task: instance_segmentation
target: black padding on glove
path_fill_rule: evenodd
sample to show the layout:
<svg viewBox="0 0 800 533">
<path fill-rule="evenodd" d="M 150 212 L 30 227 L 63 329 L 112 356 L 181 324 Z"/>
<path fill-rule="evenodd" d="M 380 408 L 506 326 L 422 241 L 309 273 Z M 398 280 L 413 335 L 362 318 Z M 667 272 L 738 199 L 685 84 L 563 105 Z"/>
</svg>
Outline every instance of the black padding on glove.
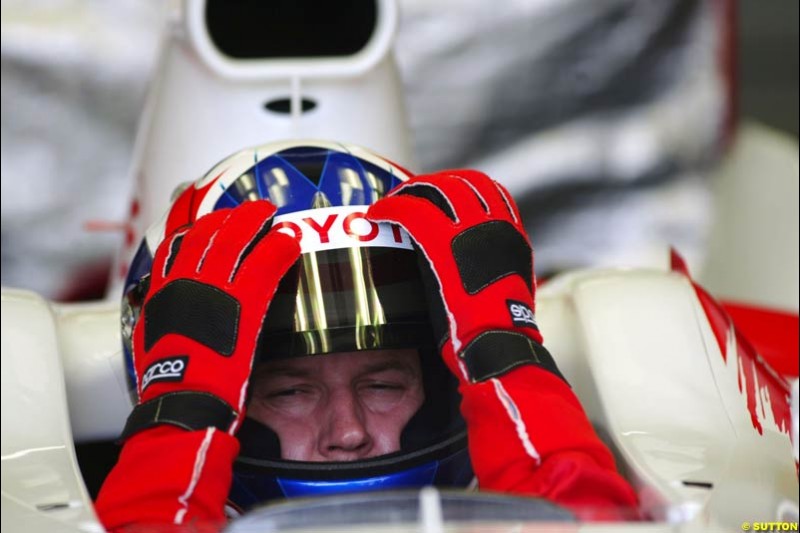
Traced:
<svg viewBox="0 0 800 533">
<path fill-rule="evenodd" d="M 402 188 L 397 194 L 398 196 L 403 195 L 418 197 L 429 201 L 437 207 L 454 222 L 457 220 L 453 207 L 440 190 L 430 185 L 424 184 L 414 184 Z"/>
<path fill-rule="evenodd" d="M 228 294 L 213 286 L 188 279 L 180 279 L 169 283 L 156 293 L 144 307 L 144 325 L 145 351 L 149 351 L 158 340 L 170 333 L 179 334 L 202 344 L 224 356 L 230 356 L 233 352 L 236 342 L 240 309 L 240 303 Z"/>
<path fill-rule="evenodd" d="M 170 252 L 167 259 L 164 269 L 163 276 L 168 275 L 174 263 L 177 253 L 181 246 L 185 235 L 180 235 L 175 237 L 170 245 Z"/>
<path fill-rule="evenodd" d="M 470 228 L 457 235 L 452 241 L 451 248 L 465 289 L 469 294 L 473 295 L 503 277 L 514 274 L 522 276 L 530 291 L 533 291 L 532 250 L 526 239 L 511 223 L 504 221 L 490 221 Z"/>
<path fill-rule="evenodd" d="M 247 245 L 241 253 L 235 269 L 231 277 L 232 280 L 236 275 L 241 267 L 245 262 L 246 258 L 250 255 L 255 248 L 267 235 L 272 227 L 272 218 L 271 218 L 265 222 L 253 238 L 249 241 Z"/>
<path fill-rule="evenodd" d="M 542 346 L 523 334 L 501 330 L 496 330 L 483 333 L 470 342 L 459 354 L 460 358 L 464 360 L 471 382 L 481 382 L 491 378 L 500 376 L 519 366 L 529 364 L 541 367 L 564 379 L 548 351 Z"/>
<path fill-rule="evenodd" d="M 237 416 L 233 408 L 220 398 L 211 394 L 191 391 L 181 391 L 166 394 L 144 403 L 136 406 L 128 418 L 125 427 L 121 436 L 121 440 L 125 440 L 137 433 L 148 428 L 163 424 L 173 425 L 191 431 L 215 427 L 222 431 L 228 431 Z"/>
</svg>

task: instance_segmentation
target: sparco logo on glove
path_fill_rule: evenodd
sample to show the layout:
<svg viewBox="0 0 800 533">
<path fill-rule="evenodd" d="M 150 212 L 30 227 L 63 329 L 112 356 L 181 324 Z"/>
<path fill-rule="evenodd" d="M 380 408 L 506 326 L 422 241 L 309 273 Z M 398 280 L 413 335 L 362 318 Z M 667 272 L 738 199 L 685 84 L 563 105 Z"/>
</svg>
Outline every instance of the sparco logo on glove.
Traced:
<svg viewBox="0 0 800 533">
<path fill-rule="evenodd" d="M 515 326 L 527 326 L 539 329 L 534 315 L 529 306 L 522 302 L 511 300 L 507 300 L 507 304 L 512 321 Z"/>
<path fill-rule="evenodd" d="M 148 367 L 145 372 L 142 379 L 142 390 L 146 389 L 151 382 L 156 381 L 181 381 L 188 366 L 188 356 L 178 356 L 174 357 L 161 359 L 155 362 Z"/>
</svg>

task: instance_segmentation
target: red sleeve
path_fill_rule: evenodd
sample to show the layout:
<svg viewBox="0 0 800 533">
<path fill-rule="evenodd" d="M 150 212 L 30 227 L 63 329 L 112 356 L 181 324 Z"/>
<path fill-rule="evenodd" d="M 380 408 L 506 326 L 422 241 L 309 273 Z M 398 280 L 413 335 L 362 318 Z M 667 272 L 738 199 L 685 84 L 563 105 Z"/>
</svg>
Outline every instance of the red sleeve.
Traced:
<svg viewBox="0 0 800 533">
<path fill-rule="evenodd" d="M 233 436 L 212 428 L 201 431 L 186 431 L 175 427 L 161 426 L 136 434 L 126 442 L 118 462 L 104 483 L 95 505 L 98 516 L 105 527 L 111 531 L 128 530 L 126 526 L 134 526 L 131 530 L 146 530 L 147 526 L 159 525 L 159 531 L 170 531 L 169 527 L 164 528 L 161 524 L 175 524 L 178 530 L 191 523 L 196 531 L 218 531 L 225 525 L 224 507 L 232 479 L 232 466 L 239 449 L 239 443 Z"/>
<path fill-rule="evenodd" d="M 630 485 L 617 473 L 612 455 L 596 434 L 573 391 L 563 380 L 549 372 L 533 366 L 522 366 L 499 378 L 493 378 L 481 383 L 461 386 L 462 410 L 468 429 L 469 450 L 480 489 L 541 497 L 568 508 L 583 520 L 617 520 L 636 516 L 637 497 Z"/>
</svg>

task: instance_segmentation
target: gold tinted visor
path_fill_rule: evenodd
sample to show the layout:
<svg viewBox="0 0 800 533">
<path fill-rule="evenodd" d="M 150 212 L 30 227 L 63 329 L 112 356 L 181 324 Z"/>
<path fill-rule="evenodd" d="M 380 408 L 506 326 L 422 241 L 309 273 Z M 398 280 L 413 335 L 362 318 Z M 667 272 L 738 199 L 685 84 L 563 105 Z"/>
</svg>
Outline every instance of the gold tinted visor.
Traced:
<svg viewBox="0 0 800 533">
<path fill-rule="evenodd" d="M 411 250 L 381 247 L 354 247 L 305 253 L 282 280 L 265 319 L 259 350 L 260 360 L 337 352 L 391 348 L 416 348 L 431 343 L 433 339 L 415 252 Z"/>
</svg>

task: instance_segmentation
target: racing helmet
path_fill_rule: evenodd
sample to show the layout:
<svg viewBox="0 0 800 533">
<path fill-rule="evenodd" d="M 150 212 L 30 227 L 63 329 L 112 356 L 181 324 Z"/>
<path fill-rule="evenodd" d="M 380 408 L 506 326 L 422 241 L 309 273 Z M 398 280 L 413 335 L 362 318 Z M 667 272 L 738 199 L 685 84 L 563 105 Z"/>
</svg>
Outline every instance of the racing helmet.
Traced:
<svg viewBox="0 0 800 533">
<path fill-rule="evenodd" d="M 253 368 L 261 363 L 299 357 L 335 357 L 337 353 L 414 348 L 419 356 L 424 401 L 401 431 L 399 452 L 348 462 L 314 462 L 282 459 L 279 437 L 273 429 L 254 419 L 246 417 L 237 435 L 241 445 L 229 499 L 233 510 L 244 511 L 257 504 L 279 498 L 426 486 L 467 486 L 473 479 L 456 381 L 442 361 L 435 342 L 421 275 L 422 265 L 408 235 L 398 227 L 368 221 L 365 217 L 366 208 L 412 175 L 403 168 L 363 148 L 349 144 L 315 141 L 290 141 L 267 144 L 238 152 L 220 162 L 198 181 L 182 187 L 166 215 L 148 230 L 132 262 L 125 283 L 122 324 L 123 341 L 131 393 L 137 394 L 130 341 L 147 289 L 147 280 L 157 246 L 166 236 L 215 209 L 234 207 L 248 200 L 267 199 L 278 208 L 272 225 L 300 240 L 302 256 L 283 278 L 264 318 Z"/>
</svg>

